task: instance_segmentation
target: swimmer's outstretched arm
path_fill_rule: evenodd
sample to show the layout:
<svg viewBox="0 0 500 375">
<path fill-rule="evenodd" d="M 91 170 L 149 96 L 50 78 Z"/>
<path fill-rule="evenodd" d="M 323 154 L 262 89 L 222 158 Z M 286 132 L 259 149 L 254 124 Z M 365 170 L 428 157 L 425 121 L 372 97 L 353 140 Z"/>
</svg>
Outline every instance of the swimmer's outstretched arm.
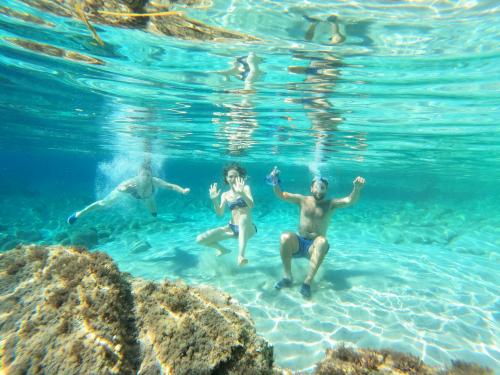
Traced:
<svg viewBox="0 0 500 375">
<path fill-rule="evenodd" d="M 155 187 L 158 187 L 175 191 L 184 195 L 188 194 L 190 192 L 190 188 L 182 188 L 181 186 L 167 182 L 159 178 L 153 176 L 153 180 Z"/>
<path fill-rule="evenodd" d="M 330 203 L 330 209 L 349 207 L 357 202 L 360 196 L 361 191 L 365 183 L 365 179 L 358 176 L 353 182 L 354 187 L 351 193 L 347 196 L 343 198 L 337 199 L 332 199 Z"/>
<path fill-rule="evenodd" d="M 300 203 L 304 197 L 303 195 L 290 193 L 288 192 L 283 192 L 281 188 L 280 183 L 279 176 L 280 172 L 277 167 L 274 167 L 273 171 L 268 176 L 272 178 L 270 179 L 275 182 L 271 185 L 273 185 L 273 190 L 276 196 L 277 197 L 282 200 L 292 203 Z"/>
</svg>

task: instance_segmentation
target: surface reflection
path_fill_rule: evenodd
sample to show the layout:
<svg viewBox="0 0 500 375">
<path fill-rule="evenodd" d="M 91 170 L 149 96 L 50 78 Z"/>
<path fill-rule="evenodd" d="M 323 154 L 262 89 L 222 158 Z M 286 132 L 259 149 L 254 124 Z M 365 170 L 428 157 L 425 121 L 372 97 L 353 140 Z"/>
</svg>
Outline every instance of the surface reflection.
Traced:
<svg viewBox="0 0 500 375">
<path fill-rule="evenodd" d="M 220 72 L 226 81 L 238 80 L 243 82 L 243 87 L 231 89 L 224 92 L 221 98 L 221 102 L 216 104 L 222 111 L 214 111 L 212 121 L 217 127 L 218 139 L 225 139 L 227 143 L 227 152 L 231 155 L 244 155 L 256 142 L 251 136 L 258 127 L 257 114 L 255 110 L 254 98 L 255 94 L 254 83 L 256 79 L 261 73 L 258 69 L 258 58 L 252 51 L 248 55 L 235 58 L 230 69 Z"/>
</svg>

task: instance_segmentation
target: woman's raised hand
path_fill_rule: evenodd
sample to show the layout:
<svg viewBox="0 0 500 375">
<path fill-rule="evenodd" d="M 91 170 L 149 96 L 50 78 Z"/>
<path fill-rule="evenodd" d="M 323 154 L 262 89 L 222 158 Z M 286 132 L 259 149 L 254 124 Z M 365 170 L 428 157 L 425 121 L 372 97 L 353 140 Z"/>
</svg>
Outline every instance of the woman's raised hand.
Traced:
<svg viewBox="0 0 500 375">
<path fill-rule="evenodd" d="M 220 194 L 220 190 L 217 190 L 217 183 L 212 183 L 209 190 L 210 199 L 214 200 L 214 199 L 218 198 L 219 194 Z"/>
<path fill-rule="evenodd" d="M 234 191 L 239 194 L 243 193 L 244 189 L 245 183 L 244 179 L 240 177 L 237 177 L 233 186 Z"/>
</svg>

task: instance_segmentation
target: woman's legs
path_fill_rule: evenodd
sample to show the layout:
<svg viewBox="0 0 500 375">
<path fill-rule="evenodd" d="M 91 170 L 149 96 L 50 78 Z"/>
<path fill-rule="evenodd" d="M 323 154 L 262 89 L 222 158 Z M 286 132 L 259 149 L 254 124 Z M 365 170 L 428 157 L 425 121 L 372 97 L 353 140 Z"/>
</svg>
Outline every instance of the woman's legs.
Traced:
<svg viewBox="0 0 500 375">
<path fill-rule="evenodd" d="M 121 192 L 115 189 L 111 192 L 111 193 L 101 200 L 94 202 L 86 207 L 80 211 L 78 211 L 74 214 L 76 218 L 79 218 L 97 209 L 105 208 L 106 207 L 110 205 L 120 196 Z"/>
<path fill-rule="evenodd" d="M 198 244 L 216 249 L 217 250 L 216 255 L 219 256 L 230 252 L 230 250 L 218 243 L 221 241 L 234 237 L 234 235 L 228 227 L 229 226 L 225 226 L 209 230 L 197 236 L 196 240 Z"/>
<path fill-rule="evenodd" d="M 145 200 L 145 204 L 152 216 L 155 217 L 157 216 L 157 211 L 156 202 L 154 197 L 151 197 Z"/>
<path fill-rule="evenodd" d="M 251 219 L 246 216 L 241 216 L 239 223 L 239 238 L 238 236 L 239 244 L 239 248 L 238 263 L 240 266 L 244 265 L 248 263 L 248 261 L 245 257 L 245 252 L 248 240 L 255 235 L 256 231 L 255 227 Z"/>
</svg>

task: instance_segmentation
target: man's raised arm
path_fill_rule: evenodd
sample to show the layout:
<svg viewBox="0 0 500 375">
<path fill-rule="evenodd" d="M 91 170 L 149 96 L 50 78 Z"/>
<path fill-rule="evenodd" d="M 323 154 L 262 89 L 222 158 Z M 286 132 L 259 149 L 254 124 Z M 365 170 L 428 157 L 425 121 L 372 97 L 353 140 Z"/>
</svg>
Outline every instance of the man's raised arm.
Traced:
<svg viewBox="0 0 500 375">
<path fill-rule="evenodd" d="M 274 167 L 270 174 L 266 176 L 266 182 L 273 186 L 273 190 L 275 195 L 280 199 L 288 202 L 295 203 L 299 203 L 303 197 L 302 195 L 298 194 L 294 194 L 286 192 L 283 192 L 280 185 L 281 181 L 279 177 L 280 172 L 278 168 Z"/>
<path fill-rule="evenodd" d="M 332 199 L 330 206 L 331 209 L 347 207 L 352 205 L 357 202 L 360 196 L 360 193 L 365 183 L 365 179 L 358 176 L 353 182 L 354 187 L 351 193 L 347 196 L 343 198 L 337 199 Z"/>
</svg>

